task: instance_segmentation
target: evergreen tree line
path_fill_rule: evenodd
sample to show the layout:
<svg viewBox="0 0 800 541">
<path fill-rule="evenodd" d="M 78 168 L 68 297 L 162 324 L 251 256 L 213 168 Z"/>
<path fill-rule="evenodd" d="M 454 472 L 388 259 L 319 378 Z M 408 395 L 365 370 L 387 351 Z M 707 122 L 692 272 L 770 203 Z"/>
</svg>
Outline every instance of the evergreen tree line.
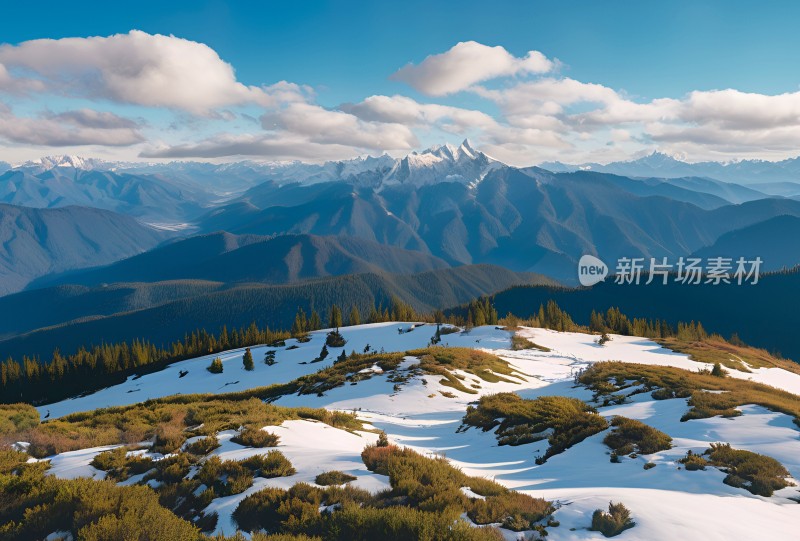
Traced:
<svg viewBox="0 0 800 541">
<path fill-rule="evenodd" d="M 129 376 L 158 370 L 171 363 L 194 357 L 257 344 L 271 343 L 288 338 L 289 333 L 259 327 L 254 323 L 245 328 L 228 330 L 225 326 L 216 335 L 203 329 L 193 332 L 165 347 L 159 347 L 147 340 L 138 340 L 80 348 L 75 354 L 63 355 L 56 349 L 48 363 L 39 358 L 24 356 L 21 361 L 10 358 L 0 363 L 0 403 L 26 402 L 35 404 L 47 401 L 54 401 L 122 382 Z"/>
<path fill-rule="evenodd" d="M 301 337 L 324 326 L 320 315 L 314 308 L 308 316 L 299 306 L 290 332 L 261 328 L 254 323 L 244 328 L 228 330 L 224 325 L 216 335 L 202 328 L 164 347 L 145 340 L 137 340 L 81 348 L 74 354 L 62 355 L 58 349 L 47 363 L 36 357 L 23 356 L 21 361 L 10 358 L 0 364 L 0 403 L 26 402 L 35 404 L 55 401 L 123 382 L 128 376 L 156 371 L 174 362 L 227 350 L 263 344 L 277 343 L 290 337 Z M 510 326 L 528 325 L 560 331 L 586 331 L 587 327 L 579 326 L 553 299 L 541 306 L 533 318 L 523 320 L 510 313 L 500 321 L 491 298 L 481 297 L 446 314 L 440 310 L 427 314 L 417 313 L 412 306 L 393 296 L 388 306 L 373 304 L 365 320 L 355 305 L 351 306 L 346 321 L 340 307 L 332 304 L 326 314 L 328 327 L 336 329 L 342 326 L 393 321 L 420 321 L 451 324 L 466 327 L 503 324 Z M 682 340 L 703 340 L 709 336 L 700 322 L 680 323 L 674 328 L 663 321 L 635 318 L 631 320 L 616 307 L 604 313 L 592 311 L 588 331 L 657 338 L 677 337 Z M 246 369 L 252 369 L 253 360 L 245 355 L 243 362 Z M 212 363 L 208 371 L 222 370 Z"/>
</svg>

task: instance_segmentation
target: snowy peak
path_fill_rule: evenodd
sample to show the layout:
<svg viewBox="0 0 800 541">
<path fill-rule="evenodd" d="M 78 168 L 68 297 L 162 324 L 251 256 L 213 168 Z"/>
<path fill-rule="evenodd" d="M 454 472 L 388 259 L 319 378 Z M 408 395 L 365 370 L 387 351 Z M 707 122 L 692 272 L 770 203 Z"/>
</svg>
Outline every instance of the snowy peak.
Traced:
<svg viewBox="0 0 800 541">
<path fill-rule="evenodd" d="M 388 184 L 399 184 L 426 185 L 438 182 L 458 182 L 472 186 L 480 182 L 488 172 L 504 165 L 485 154 L 475 150 L 466 139 L 459 147 L 449 144 L 435 146 L 421 152 L 414 152 L 399 161 L 384 181 Z"/>
</svg>

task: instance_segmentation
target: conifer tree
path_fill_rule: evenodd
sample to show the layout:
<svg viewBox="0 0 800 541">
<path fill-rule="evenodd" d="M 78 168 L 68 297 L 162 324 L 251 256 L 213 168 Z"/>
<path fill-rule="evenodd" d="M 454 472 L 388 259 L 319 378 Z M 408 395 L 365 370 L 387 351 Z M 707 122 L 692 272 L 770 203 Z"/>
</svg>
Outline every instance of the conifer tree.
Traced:
<svg viewBox="0 0 800 541">
<path fill-rule="evenodd" d="M 250 371 L 254 370 L 254 362 L 252 354 L 249 346 L 245 351 L 243 358 L 243 365 L 245 370 Z"/>
<path fill-rule="evenodd" d="M 348 324 L 351 326 L 360 325 L 360 314 L 356 306 L 352 305 L 350 313 L 348 319 Z"/>
<path fill-rule="evenodd" d="M 207 368 L 208 371 L 215 374 L 222 373 L 223 371 L 223 365 L 221 359 L 218 357 L 216 357 Z"/>
<path fill-rule="evenodd" d="M 331 307 L 330 312 L 329 323 L 329 327 L 333 328 L 337 330 L 342 326 L 342 315 L 341 311 L 338 306 L 334 304 Z"/>
<path fill-rule="evenodd" d="M 308 323 L 308 330 L 318 330 L 322 328 L 321 319 L 317 311 L 313 309 Z"/>
<path fill-rule="evenodd" d="M 305 334 L 307 330 L 308 324 L 305 313 L 302 307 L 298 307 L 294 322 L 291 329 L 291 335 L 296 338 Z"/>
</svg>

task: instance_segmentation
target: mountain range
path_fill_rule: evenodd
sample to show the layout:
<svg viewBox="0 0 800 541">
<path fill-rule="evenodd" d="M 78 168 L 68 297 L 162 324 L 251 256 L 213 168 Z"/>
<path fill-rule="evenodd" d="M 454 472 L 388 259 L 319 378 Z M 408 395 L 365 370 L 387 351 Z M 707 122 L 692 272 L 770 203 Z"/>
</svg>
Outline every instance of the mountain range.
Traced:
<svg viewBox="0 0 800 541">
<path fill-rule="evenodd" d="M 800 200 L 793 199 L 791 179 L 744 185 L 705 175 L 714 168 L 680 169 L 678 161 L 658 154 L 638 161 L 640 177 L 631 162 L 617 173 L 581 168 L 512 167 L 483 154 L 465 141 L 459 146 L 441 145 L 400 158 L 384 156 L 320 164 L 255 162 L 137 164 L 58 156 L 15 165 L 0 176 L 0 207 L 0 294 L 11 294 L 7 310 L 25 311 L 48 298 L 67 300 L 44 317 L 32 315 L 0 327 L 0 354 L 90 340 L 152 335 L 172 339 L 198 325 L 247 324 L 254 319 L 273 325 L 288 325 L 296 308 L 312 298 L 366 306 L 394 295 L 422 310 L 445 308 L 523 282 L 575 284 L 577 260 L 584 254 L 594 254 L 611 265 L 620 257 L 763 257 L 762 273 L 800 264 L 795 238 L 800 238 Z M 720 171 L 733 171 L 730 164 L 717 164 Z"/>
<path fill-rule="evenodd" d="M 787 193 L 777 193 L 776 189 L 788 190 L 793 195 L 800 195 L 800 157 L 773 162 L 762 160 L 744 160 L 728 162 L 716 162 L 710 161 L 690 163 L 661 152 L 655 152 L 633 160 L 614 162 L 608 164 L 588 163 L 575 165 L 558 162 L 544 162 L 540 167 L 556 172 L 570 172 L 585 170 L 642 178 L 669 178 L 698 177 L 714 179 L 725 182 L 752 185 L 768 190 L 775 195 L 787 195 Z M 778 184 L 770 189 L 770 185 Z"/>
</svg>

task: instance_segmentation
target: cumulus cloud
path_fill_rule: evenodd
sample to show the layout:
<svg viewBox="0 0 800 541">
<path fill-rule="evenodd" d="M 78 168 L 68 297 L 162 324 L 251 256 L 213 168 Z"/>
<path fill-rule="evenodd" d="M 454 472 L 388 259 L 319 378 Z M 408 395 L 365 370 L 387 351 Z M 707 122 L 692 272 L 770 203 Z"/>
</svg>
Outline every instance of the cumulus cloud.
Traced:
<svg viewBox="0 0 800 541">
<path fill-rule="evenodd" d="M 414 126 L 427 127 L 437 125 L 446 131 L 457 133 L 463 133 L 473 129 L 482 129 L 496 126 L 497 122 L 493 117 L 481 111 L 437 104 L 422 104 L 411 98 L 399 95 L 389 96 L 375 95 L 355 104 L 345 104 L 339 107 L 344 111 L 349 112 L 361 119 L 367 121 L 390 123 L 397 123 Z"/>
<path fill-rule="evenodd" d="M 405 82 L 422 93 L 434 96 L 442 96 L 464 90 L 477 83 L 495 78 L 526 74 L 546 73 L 554 69 L 555 63 L 538 51 L 529 51 L 525 57 L 519 58 L 514 56 L 501 46 L 489 46 L 473 41 L 459 42 L 446 52 L 429 56 L 418 65 L 408 64 L 393 74 L 392 79 Z"/>
<path fill-rule="evenodd" d="M 237 81 L 233 67 L 221 59 L 217 53 L 207 45 L 173 36 L 154 35 L 135 30 L 130 33 L 101 37 L 30 40 L 16 45 L 0 45 L 0 89 L 17 92 L 45 91 L 76 97 L 100 98 L 122 103 L 178 109 L 204 115 L 220 107 L 250 103 L 271 107 L 283 101 L 302 101 L 306 98 L 302 87 L 284 82 L 268 87 L 249 86 Z"/>
<path fill-rule="evenodd" d="M 139 156 L 145 158 L 168 158 L 175 159 L 198 158 L 224 158 L 234 156 L 252 157 L 279 160 L 298 160 L 312 162 L 318 162 L 351 158 L 358 153 L 357 149 L 346 145 L 313 142 L 301 137 L 286 135 L 277 136 L 270 134 L 221 134 L 195 143 L 188 143 L 176 145 L 164 145 L 144 149 Z"/>
<path fill-rule="evenodd" d="M 46 113 L 36 117 L 22 117 L 15 115 L 9 107 L 0 102 L 0 137 L 8 142 L 58 147 L 91 145 L 120 146 L 127 146 L 142 142 L 144 139 L 139 132 L 137 123 L 108 112 L 99 112 L 85 109 L 58 113 Z"/>
<path fill-rule="evenodd" d="M 293 103 L 278 111 L 268 113 L 260 117 L 263 129 L 284 131 L 306 137 L 311 142 L 326 144 L 339 144 L 364 149 L 379 150 L 377 151 L 411 149 L 419 144 L 412 130 L 406 125 L 399 123 L 381 123 L 365 121 L 352 114 L 343 111 L 329 110 L 317 105 L 301 103 Z"/>
</svg>

